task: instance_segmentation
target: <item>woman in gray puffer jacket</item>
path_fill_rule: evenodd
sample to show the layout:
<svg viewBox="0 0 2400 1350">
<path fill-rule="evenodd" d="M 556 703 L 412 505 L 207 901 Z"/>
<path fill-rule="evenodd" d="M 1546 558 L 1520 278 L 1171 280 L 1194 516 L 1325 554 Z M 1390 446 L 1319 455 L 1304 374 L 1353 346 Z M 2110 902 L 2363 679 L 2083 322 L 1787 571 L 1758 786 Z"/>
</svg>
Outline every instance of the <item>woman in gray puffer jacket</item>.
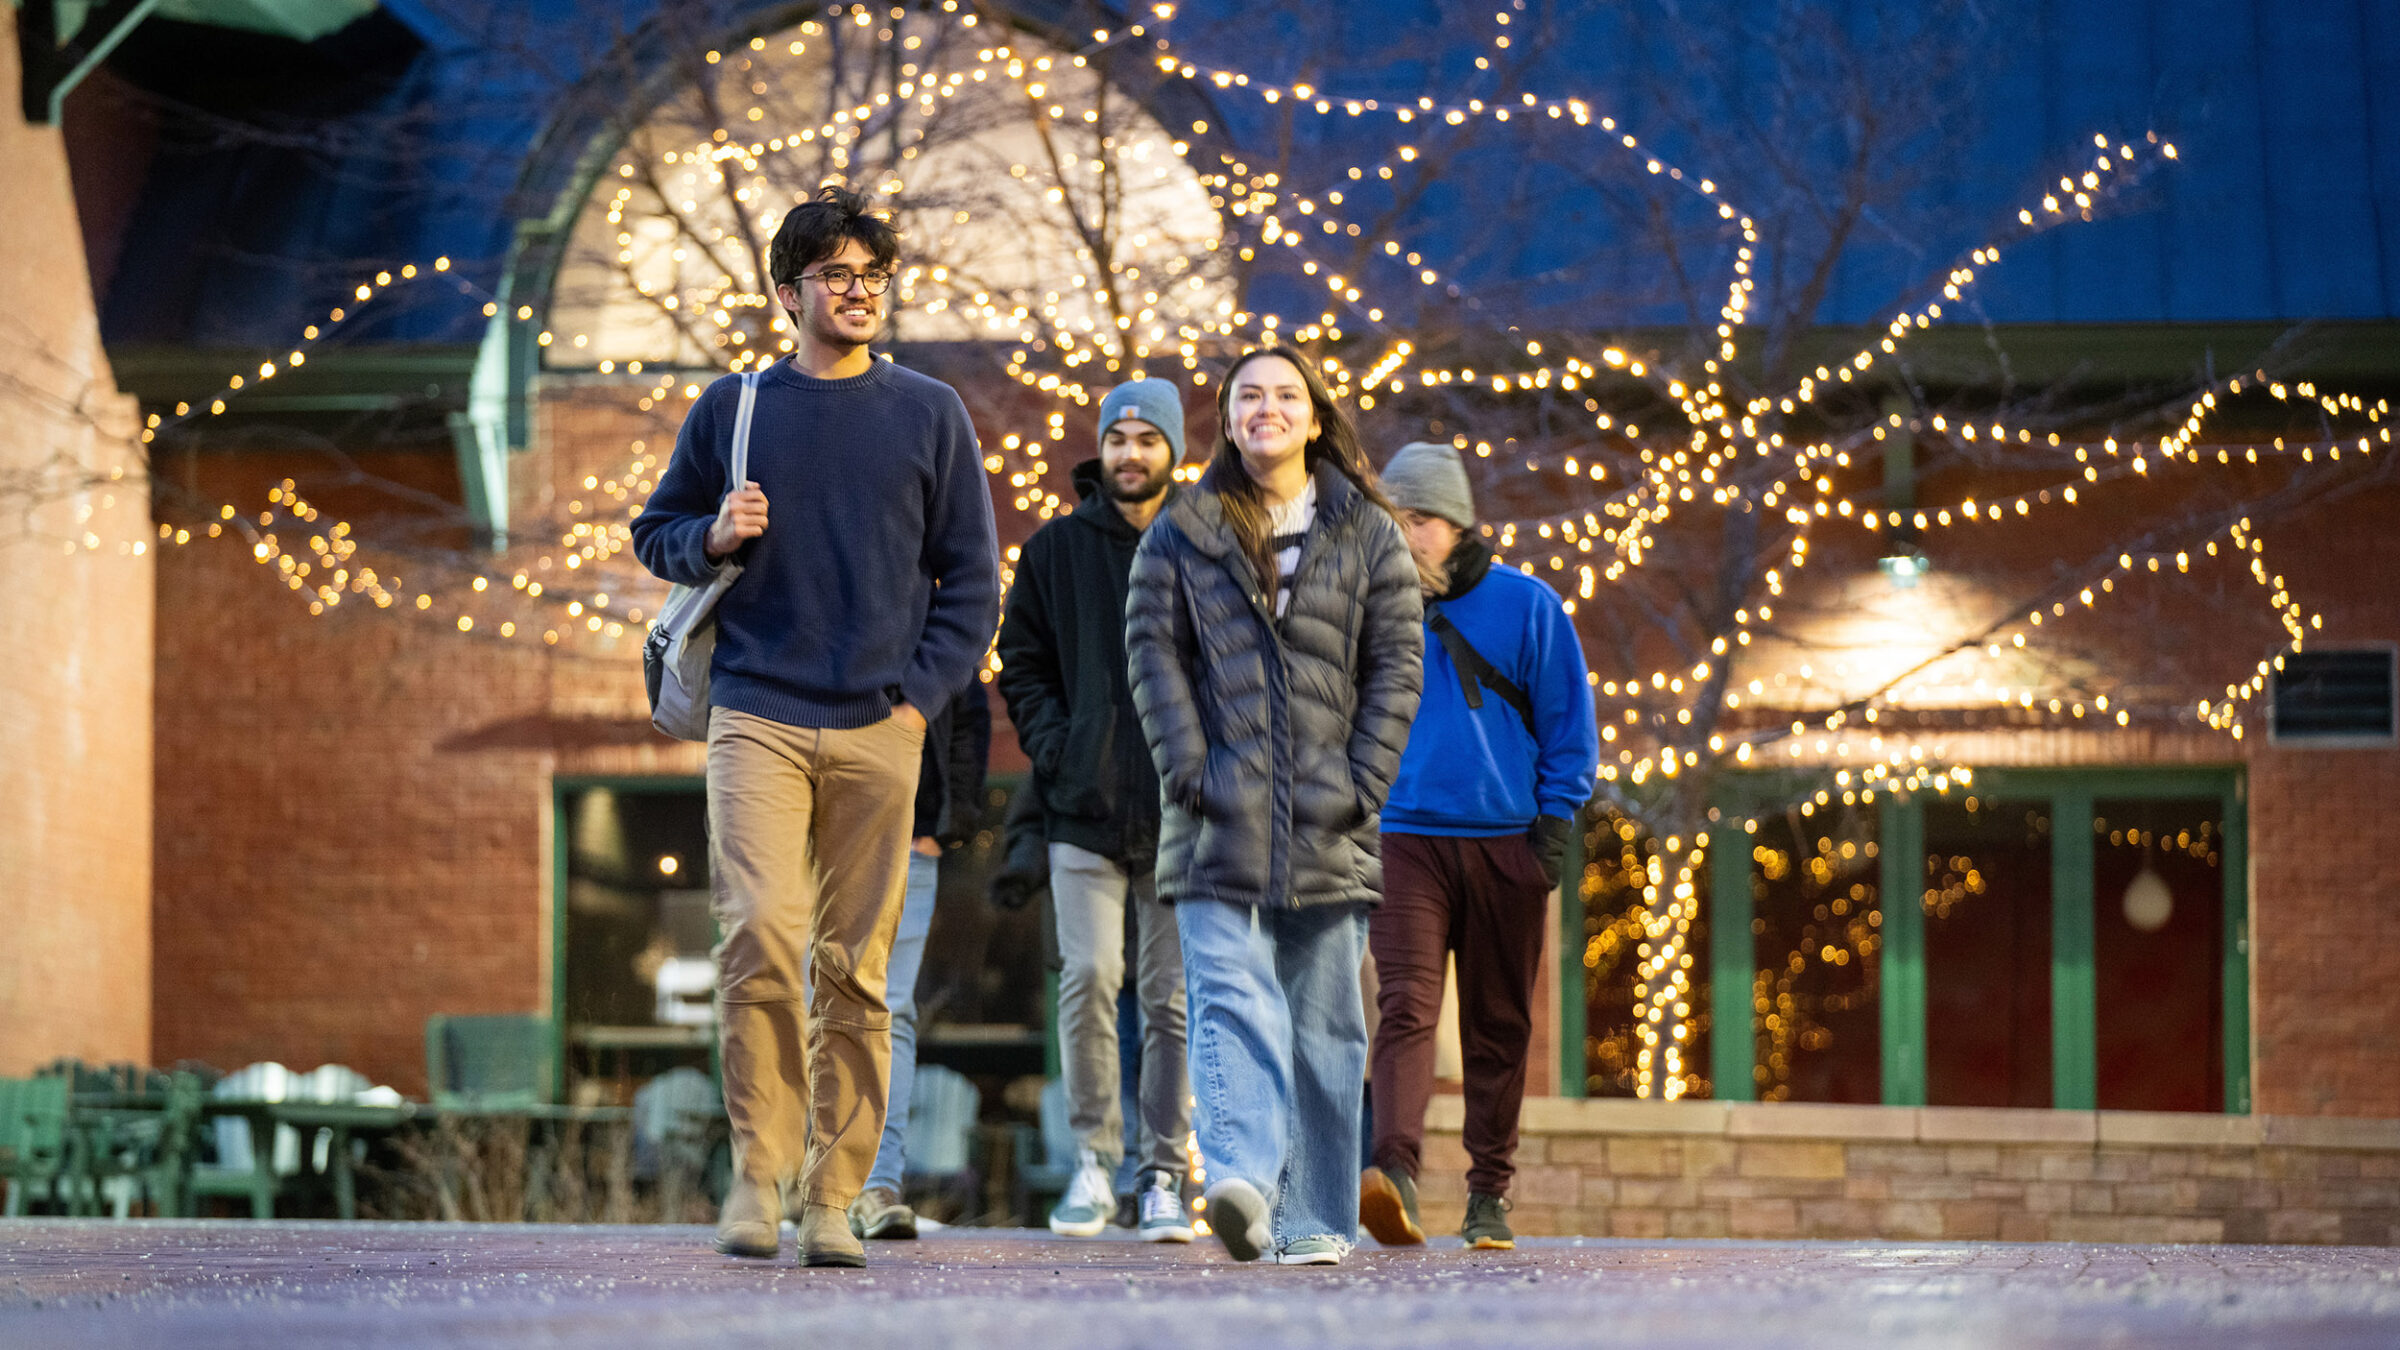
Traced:
<svg viewBox="0 0 2400 1350">
<path fill-rule="evenodd" d="M 1162 818 L 1156 876 L 1160 899 L 1175 903 L 1189 998 L 1188 1051 L 1207 1188 L 1204 1215 L 1235 1259 L 1335 1264 L 1355 1241 L 1359 1122 L 1367 1038 L 1359 986 L 1367 910 L 1381 898 L 1376 825 L 1418 704 L 1422 674 L 1420 575 L 1344 413 L 1300 354 L 1276 346 L 1243 355 L 1220 388 L 1221 440 L 1206 475 L 1147 531 L 1133 564 L 1126 637 L 1134 700 L 1161 780 Z"/>
</svg>

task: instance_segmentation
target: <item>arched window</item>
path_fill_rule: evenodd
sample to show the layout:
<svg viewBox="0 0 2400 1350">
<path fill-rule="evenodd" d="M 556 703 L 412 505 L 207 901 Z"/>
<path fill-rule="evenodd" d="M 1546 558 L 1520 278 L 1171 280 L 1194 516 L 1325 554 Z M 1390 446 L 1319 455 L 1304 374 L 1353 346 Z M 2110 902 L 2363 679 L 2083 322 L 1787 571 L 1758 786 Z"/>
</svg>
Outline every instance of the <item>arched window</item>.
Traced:
<svg viewBox="0 0 2400 1350">
<path fill-rule="evenodd" d="M 742 369 L 790 350 L 791 330 L 765 275 L 767 247 L 785 211 L 831 181 L 865 191 L 889 209 L 904 238 L 891 337 L 902 342 L 988 342 L 1009 348 L 1011 373 L 1036 384 L 1035 370 L 1063 377 L 1050 387 L 1108 384 L 1116 370 L 1193 364 L 1186 346 L 1234 312 L 1232 287 L 1215 254 L 1221 219 L 1175 136 L 1086 57 L 966 15 L 919 11 L 895 21 L 856 11 L 699 55 L 678 72 L 674 90 L 626 137 L 584 201 L 561 259 L 550 307 L 549 368 L 613 370 L 631 364 Z"/>
</svg>

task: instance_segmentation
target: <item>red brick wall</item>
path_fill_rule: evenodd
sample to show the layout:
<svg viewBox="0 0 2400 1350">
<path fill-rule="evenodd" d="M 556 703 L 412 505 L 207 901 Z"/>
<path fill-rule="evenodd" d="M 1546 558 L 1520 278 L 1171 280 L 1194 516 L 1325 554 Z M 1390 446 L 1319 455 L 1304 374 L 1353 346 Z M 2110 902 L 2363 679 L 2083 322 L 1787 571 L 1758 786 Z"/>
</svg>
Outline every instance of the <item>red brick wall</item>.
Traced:
<svg viewBox="0 0 2400 1350">
<path fill-rule="evenodd" d="M 412 610 L 377 611 L 357 601 L 318 619 L 232 536 L 167 550 L 159 562 L 156 1056 L 163 1062 L 191 1056 L 228 1068 L 267 1058 L 301 1069 L 338 1061 L 412 1094 L 423 1090 L 422 1022 L 431 1013 L 537 1011 L 543 1009 L 547 755 L 522 749 L 465 750 L 459 742 L 492 722 L 544 709 L 550 662 L 535 649 L 472 638 Z M 233 454 L 177 461 L 174 471 L 204 498 L 263 508 L 267 488 L 297 467 L 281 456 Z M 424 475 L 424 456 L 365 457 L 363 469 L 404 481 Z"/>
<path fill-rule="evenodd" d="M 0 387 L 0 482 L 45 481 L 29 499 L 0 493 L 0 719 L 0 992 L 0 1075 L 16 1075 L 64 1054 L 100 1061 L 144 1059 L 150 1047 L 150 717 L 152 594 L 147 495 L 134 445 L 135 409 L 116 391 L 97 328 L 65 158 L 56 129 L 29 127 L 20 118 L 13 13 L 0 13 L 0 252 L 0 355 L 11 375 Z"/>
<path fill-rule="evenodd" d="M 2261 727 L 2250 757 L 2255 1110 L 2278 1114 L 2400 1117 L 2400 1039 L 2393 1022 L 2400 1009 L 2400 872 L 2392 851 L 2400 845 L 2400 749 L 2301 750 L 2268 746 Z M 2288 578 L 2302 603 L 2326 608 L 2322 645 L 2400 641 L 2400 597 L 2391 586 L 2400 575 L 2400 541 L 2388 526 L 2400 504 L 2400 491 L 2367 494 L 2266 531 L 2267 557 Z"/>
</svg>

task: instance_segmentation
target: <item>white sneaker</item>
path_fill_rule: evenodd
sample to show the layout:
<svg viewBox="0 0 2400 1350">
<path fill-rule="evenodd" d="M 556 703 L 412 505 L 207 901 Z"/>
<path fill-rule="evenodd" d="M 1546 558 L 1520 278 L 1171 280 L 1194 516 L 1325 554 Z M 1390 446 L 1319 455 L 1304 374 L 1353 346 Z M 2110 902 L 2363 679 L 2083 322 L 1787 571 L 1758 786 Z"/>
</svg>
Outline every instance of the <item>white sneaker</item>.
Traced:
<svg viewBox="0 0 2400 1350">
<path fill-rule="evenodd" d="M 1179 1178 L 1164 1172 L 1153 1172 L 1146 1175 L 1139 1191 L 1138 1235 L 1145 1242 L 1191 1243 L 1196 1232 L 1181 1200 Z"/>
<path fill-rule="evenodd" d="M 1049 1216 L 1048 1225 L 1055 1234 L 1073 1237 L 1095 1237 L 1103 1232 L 1116 1206 L 1110 1171 L 1094 1151 L 1087 1148 L 1079 1150 L 1076 1169 L 1065 1194 Z"/>
</svg>

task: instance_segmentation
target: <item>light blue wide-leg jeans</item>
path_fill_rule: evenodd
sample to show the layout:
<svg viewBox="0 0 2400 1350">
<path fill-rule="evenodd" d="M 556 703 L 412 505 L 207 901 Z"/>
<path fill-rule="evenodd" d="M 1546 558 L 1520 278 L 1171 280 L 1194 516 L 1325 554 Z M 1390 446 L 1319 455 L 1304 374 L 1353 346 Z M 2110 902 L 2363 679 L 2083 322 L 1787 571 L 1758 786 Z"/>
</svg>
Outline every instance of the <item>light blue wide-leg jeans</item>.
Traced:
<svg viewBox="0 0 2400 1350">
<path fill-rule="evenodd" d="M 1185 964 L 1189 1014 L 1188 1048 L 1200 1147 L 1210 1184 L 1226 1178 L 1247 1181 L 1269 1200 L 1277 1249 L 1307 1236 L 1356 1241 L 1358 1145 L 1367 1038 L 1359 981 L 1367 911 L 1351 904 L 1276 910 L 1194 899 L 1174 905 Z"/>
<path fill-rule="evenodd" d="M 886 1001 L 891 1015 L 891 1066 L 886 1119 L 874 1165 L 865 1187 L 885 1187 L 900 1194 L 905 1167 L 905 1136 L 916 1065 L 917 1017 L 916 989 L 935 905 L 940 860 L 911 850 L 909 854 L 903 908 L 888 964 Z"/>
</svg>

